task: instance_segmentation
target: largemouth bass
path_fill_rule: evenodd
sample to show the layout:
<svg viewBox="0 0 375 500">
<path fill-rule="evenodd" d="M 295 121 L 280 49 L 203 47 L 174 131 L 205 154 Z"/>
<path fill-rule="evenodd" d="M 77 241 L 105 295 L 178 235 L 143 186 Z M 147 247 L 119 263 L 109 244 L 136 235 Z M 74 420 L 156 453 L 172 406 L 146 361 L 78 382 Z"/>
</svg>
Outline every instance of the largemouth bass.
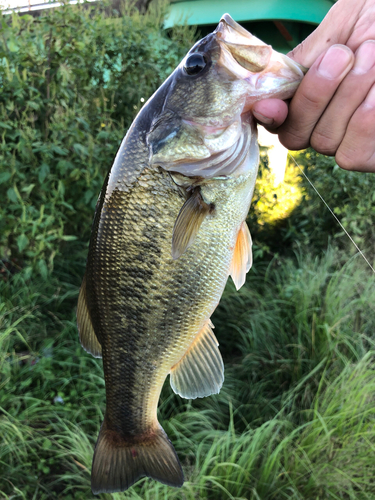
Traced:
<svg viewBox="0 0 375 500">
<path fill-rule="evenodd" d="M 258 151 L 256 127 L 251 112 L 254 102 L 265 97 L 290 98 L 304 75 L 302 67 L 254 37 L 225 14 L 214 32 L 195 44 L 177 68 L 143 107 L 124 138 L 100 195 L 94 219 L 85 276 L 80 291 L 77 314 L 81 345 L 89 352 L 103 360 L 106 389 L 106 411 L 95 449 L 92 468 L 92 493 L 123 491 L 128 488 L 141 477 L 148 476 L 168 485 L 181 486 L 184 480 L 182 469 L 174 448 L 157 420 L 157 406 L 163 383 L 169 373 L 172 389 L 183 398 L 198 398 L 219 392 L 224 380 L 224 367 L 210 318 L 220 299 L 230 274 L 238 290 L 242 286 L 252 261 L 250 234 L 245 221 L 252 197 L 258 169 Z"/>
</svg>

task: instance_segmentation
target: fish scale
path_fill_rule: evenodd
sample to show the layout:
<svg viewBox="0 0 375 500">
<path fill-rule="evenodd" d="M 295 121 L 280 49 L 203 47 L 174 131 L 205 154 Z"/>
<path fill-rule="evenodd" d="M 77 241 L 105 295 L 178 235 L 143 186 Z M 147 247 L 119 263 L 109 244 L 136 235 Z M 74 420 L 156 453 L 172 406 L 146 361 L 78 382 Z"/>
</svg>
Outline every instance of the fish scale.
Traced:
<svg viewBox="0 0 375 500">
<path fill-rule="evenodd" d="M 86 350 L 96 356 L 102 355 L 106 388 L 106 412 L 95 449 L 92 471 L 92 489 L 94 493 L 123 491 L 144 475 L 173 486 L 182 486 L 183 473 L 174 448 L 157 420 L 157 407 L 161 389 L 169 373 L 173 391 L 185 398 L 203 397 L 220 391 L 223 381 L 223 364 L 210 318 L 220 299 L 229 274 L 239 289 L 251 264 L 251 239 L 245 222 L 254 189 L 258 166 L 258 152 L 256 126 L 250 112 L 258 77 L 265 79 L 266 96 L 291 97 L 303 74 L 300 68 L 281 58 L 268 46 L 258 41 L 254 48 L 253 37 L 226 15 L 215 32 L 196 44 L 171 76 L 141 110 L 122 143 L 102 190 L 95 213 L 85 275 L 79 297 L 77 315 L 81 343 Z M 250 67 L 256 67 L 257 75 L 238 65 L 237 56 Z M 189 69 L 189 58 L 193 54 L 194 66 Z M 248 48 L 244 47 L 243 37 L 248 38 Z M 261 57 L 256 53 L 260 43 Z M 211 144 L 211 153 L 204 145 Z"/>
</svg>

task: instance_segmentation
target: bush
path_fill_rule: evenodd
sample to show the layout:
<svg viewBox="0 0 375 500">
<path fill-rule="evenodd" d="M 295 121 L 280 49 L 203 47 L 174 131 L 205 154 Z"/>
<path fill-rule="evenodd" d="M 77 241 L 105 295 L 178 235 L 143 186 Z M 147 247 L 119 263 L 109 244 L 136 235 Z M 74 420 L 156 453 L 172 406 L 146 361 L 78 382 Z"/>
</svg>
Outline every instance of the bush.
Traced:
<svg viewBox="0 0 375 500">
<path fill-rule="evenodd" d="M 310 149 L 296 155 L 296 160 L 331 209 L 362 251 L 367 249 L 370 256 L 374 254 L 375 246 L 375 231 L 374 227 L 375 209 L 375 176 L 370 173 L 362 173 L 346 171 L 340 168 L 335 162 L 334 158 L 326 157 Z M 335 219 L 306 179 L 300 173 L 303 199 L 299 206 L 294 210 L 286 224 L 281 230 L 285 244 L 292 241 L 303 245 L 322 249 L 326 248 L 328 239 L 335 239 L 340 247 L 351 254 L 355 253 L 356 249 Z M 292 159 L 290 164 L 294 167 Z"/>
<path fill-rule="evenodd" d="M 45 279 L 64 243 L 76 239 L 79 234 L 84 242 L 88 239 L 94 207 L 103 181 L 127 128 L 142 105 L 176 66 L 192 42 L 192 31 L 183 28 L 168 37 L 162 29 L 162 14 L 153 8 L 146 16 L 133 11 L 122 16 L 112 12 L 110 17 L 104 13 L 104 7 L 91 6 L 70 6 L 49 10 L 39 18 L 27 15 L 1 19 L 2 31 L 0 42 L 0 195 L 0 256 L 7 259 L 17 259 L 21 265 L 27 266 L 26 276 L 36 267 Z"/>
<path fill-rule="evenodd" d="M 110 15 L 91 5 L 84 9 L 71 6 L 53 10 L 38 18 L 26 16 L 3 19 L 0 40 L 0 199 L 0 257 L 9 259 L 0 269 L 0 498 L 90 499 L 90 469 L 94 445 L 103 418 L 105 397 L 102 363 L 79 347 L 75 311 L 96 197 L 123 135 L 141 105 L 172 70 L 192 41 L 192 32 L 185 28 L 168 36 L 160 29 L 162 13 Z M 187 402 L 172 393 L 168 379 L 163 389 L 159 409 L 160 420 L 180 455 L 187 480 L 182 489 L 174 489 L 145 478 L 124 494 L 103 494 L 103 498 L 145 499 L 290 498 L 311 500 L 318 498 L 373 498 L 375 494 L 372 451 L 375 434 L 373 402 L 374 382 L 374 278 L 364 263 L 332 248 L 327 251 L 326 241 L 340 236 L 341 230 L 297 168 L 289 168 L 285 185 L 275 189 L 265 161 L 258 183 L 248 222 L 255 237 L 255 263 L 244 287 L 236 293 L 231 279 L 213 319 L 225 362 L 225 383 L 219 395 Z M 372 203 L 375 177 L 339 170 L 333 160 L 307 150 L 296 158 L 360 246 L 374 244 Z M 270 264 L 268 259 L 267 252 L 276 255 Z"/>
</svg>

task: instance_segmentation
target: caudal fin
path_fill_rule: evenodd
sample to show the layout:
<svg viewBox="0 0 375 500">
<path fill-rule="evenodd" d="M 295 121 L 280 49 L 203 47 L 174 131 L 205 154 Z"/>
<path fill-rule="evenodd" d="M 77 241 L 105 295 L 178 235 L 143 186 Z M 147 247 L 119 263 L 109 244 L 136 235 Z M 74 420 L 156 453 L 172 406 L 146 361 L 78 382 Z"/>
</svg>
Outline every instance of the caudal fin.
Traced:
<svg viewBox="0 0 375 500">
<path fill-rule="evenodd" d="M 108 429 L 104 419 L 95 450 L 92 467 L 91 481 L 92 493 L 97 494 L 105 492 L 110 493 L 126 490 L 142 477 L 147 476 L 170 486 L 181 487 L 184 481 L 183 473 L 179 460 L 172 444 L 161 426 L 155 431 L 144 436 L 144 440 L 135 442 L 126 441 L 122 435 L 116 431 Z"/>
</svg>

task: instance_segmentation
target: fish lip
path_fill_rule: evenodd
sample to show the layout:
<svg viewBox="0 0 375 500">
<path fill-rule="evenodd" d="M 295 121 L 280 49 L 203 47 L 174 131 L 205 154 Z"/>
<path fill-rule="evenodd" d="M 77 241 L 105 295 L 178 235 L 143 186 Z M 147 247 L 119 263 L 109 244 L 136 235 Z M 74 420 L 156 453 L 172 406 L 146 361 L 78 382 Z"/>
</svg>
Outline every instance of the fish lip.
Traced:
<svg viewBox="0 0 375 500">
<path fill-rule="evenodd" d="M 307 72 L 309 68 L 307 68 L 294 60 L 288 56 L 284 54 L 280 54 L 282 57 L 283 61 L 289 68 L 297 73 L 301 78 L 302 79 L 303 77 Z"/>
<path fill-rule="evenodd" d="M 226 42 L 232 44 L 240 44 L 252 46 L 269 47 L 271 50 L 271 46 L 265 43 L 254 35 L 248 31 L 239 24 L 227 13 L 222 16 L 222 17 L 214 33 L 220 42 Z"/>
<path fill-rule="evenodd" d="M 234 20 L 228 13 L 225 13 L 221 18 L 218 26 L 214 32 L 215 33 L 225 33 L 225 31 L 229 31 L 226 27 L 226 25 L 235 30 L 238 34 L 243 36 L 249 39 L 250 40 L 254 37 L 248 31 L 235 21 Z"/>
</svg>

